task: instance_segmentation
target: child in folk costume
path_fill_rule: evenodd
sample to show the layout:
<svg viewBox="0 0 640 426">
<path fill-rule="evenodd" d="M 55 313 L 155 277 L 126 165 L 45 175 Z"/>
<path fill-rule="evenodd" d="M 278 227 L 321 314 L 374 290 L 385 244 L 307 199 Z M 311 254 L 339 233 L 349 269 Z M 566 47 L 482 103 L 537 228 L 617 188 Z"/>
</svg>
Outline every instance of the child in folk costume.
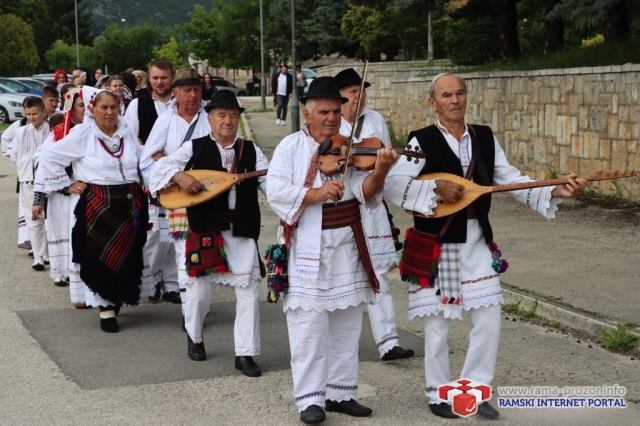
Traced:
<svg viewBox="0 0 640 426">
<path fill-rule="evenodd" d="M 34 161 L 34 154 L 50 133 L 49 125 L 46 121 L 45 105 L 41 98 L 30 97 L 25 100 L 25 113 L 29 124 L 18 129 L 12 142 L 10 155 L 11 161 L 17 165 L 20 188 L 19 200 L 21 208 L 26 220 L 33 249 L 34 261 L 32 268 L 38 271 L 44 270 L 45 264 L 49 262 L 46 236 L 45 222 L 43 215 L 32 216 L 32 208 L 34 193 L 33 185 L 34 181 L 34 170 L 36 165 Z"/>
<path fill-rule="evenodd" d="M 70 194 L 67 187 L 51 194 L 47 201 L 46 216 L 48 247 L 50 258 L 50 275 L 56 286 L 66 286 L 69 280 L 70 226 Z M 85 109 L 81 88 L 73 87 L 64 96 L 64 114 L 61 123 L 53 126 L 50 134 L 38 153 L 38 159 L 54 143 L 58 142 L 69 134 L 72 127 L 83 122 Z M 35 192 L 33 210 L 33 215 L 38 216 L 42 213 L 45 202 L 43 170 L 39 168 L 36 172 L 34 187 Z M 72 178 L 72 170 L 70 166 L 66 171 L 70 178 Z M 54 117 L 49 121 L 52 125 Z"/>
</svg>

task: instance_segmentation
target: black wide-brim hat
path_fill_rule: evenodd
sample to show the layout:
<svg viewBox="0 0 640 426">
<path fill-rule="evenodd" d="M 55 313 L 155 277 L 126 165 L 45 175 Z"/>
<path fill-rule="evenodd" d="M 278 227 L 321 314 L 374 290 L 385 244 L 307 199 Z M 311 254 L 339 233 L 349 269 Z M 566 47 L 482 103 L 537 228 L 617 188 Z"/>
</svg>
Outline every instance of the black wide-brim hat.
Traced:
<svg viewBox="0 0 640 426">
<path fill-rule="evenodd" d="M 173 88 L 180 85 L 197 84 L 202 84 L 199 74 L 192 68 L 182 68 L 176 70 L 176 75 L 174 83 L 172 85 Z"/>
<path fill-rule="evenodd" d="M 307 100 L 313 98 L 327 98 L 340 99 L 343 104 L 349 101 L 348 99 L 341 96 L 337 83 L 335 78 L 328 76 L 316 77 L 310 84 L 306 96 L 300 98 L 301 103 L 306 104 Z"/>
<path fill-rule="evenodd" d="M 232 91 L 228 90 L 219 90 L 214 93 L 209 104 L 204 107 L 205 111 L 208 113 L 213 109 L 217 107 L 220 108 L 234 108 L 238 109 L 241 114 L 246 110 L 240 106 L 238 100 L 236 96 Z"/>
<path fill-rule="evenodd" d="M 335 77 L 336 82 L 339 89 L 353 85 L 361 85 L 362 79 L 359 75 L 353 68 L 349 68 L 342 71 L 338 73 Z M 365 81 L 364 86 L 365 89 L 371 86 L 371 84 Z"/>
</svg>

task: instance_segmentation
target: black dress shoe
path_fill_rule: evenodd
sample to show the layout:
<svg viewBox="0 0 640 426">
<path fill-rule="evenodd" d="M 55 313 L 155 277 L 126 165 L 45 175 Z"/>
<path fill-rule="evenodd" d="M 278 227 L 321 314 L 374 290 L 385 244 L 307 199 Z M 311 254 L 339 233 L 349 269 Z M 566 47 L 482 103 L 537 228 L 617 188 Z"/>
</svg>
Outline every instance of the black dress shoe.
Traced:
<svg viewBox="0 0 640 426">
<path fill-rule="evenodd" d="M 119 304 L 117 305 L 115 305 L 113 310 L 114 310 L 116 317 L 119 313 L 121 308 L 121 305 Z"/>
<path fill-rule="evenodd" d="M 162 295 L 162 299 L 169 302 L 176 304 L 180 304 L 182 303 L 179 292 L 166 292 Z"/>
<path fill-rule="evenodd" d="M 387 361 L 394 360 L 410 358 L 414 355 L 414 351 L 410 349 L 404 349 L 399 346 L 394 346 L 391 350 L 384 354 L 381 358 L 383 361 Z"/>
<path fill-rule="evenodd" d="M 112 318 L 101 319 L 100 322 L 101 328 L 104 332 L 111 333 L 116 333 L 120 330 L 119 329 L 117 321 L 115 317 L 110 317 Z"/>
<path fill-rule="evenodd" d="M 235 356 L 235 368 L 242 371 L 243 374 L 249 377 L 257 377 L 261 376 L 261 371 L 259 367 L 255 362 L 251 356 Z"/>
<path fill-rule="evenodd" d="M 500 413 L 494 408 L 489 404 L 490 403 L 486 401 L 477 406 L 477 411 L 478 415 L 490 419 L 494 419 L 498 417 Z"/>
<path fill-rule="evenodd" d="M 316 424 L 324 422 L 326 419 L 326 415 L 324 411 L 320 406 L 316 405 L 312 405 L 303 410 L 300 414 L 300 419 L 303 423 L 308 424 Z"/>
<path fill-rule="evenodd" d="M 352 398 L 351 400 L 338 402 L 331 400 L 325 400 L 325 408 L 327 412 L 337 412 L 346 414 L 351 416 L 358 417 L 365 417 L 373 414 L 371 409 L 360 404 Z"/>
<path fill-rule="evenodd" d="M 161 284 L 160 282 L 156 284 L 155 285 L 155 293 L 151 296 L 148 297 L 148 300 L 153 301 L 155 301 L 154 302 L 159 300 L 161 296 Z"/>
<path fill-rule="evenodd" d="M 433 414 L 440 417 L 445 418 L 453 419 L 460 418 L 457 414 L 453 413 L 452 406 L 446 402 L 442 402 L 438 404 L 429 404 L 430 409 Z"/>
<path fill-rule="evenodd" d="M 191 359 L 195 361 L 202 361 L 206 360 L 206 354 L 203 342 L 199 343 L 194 343 L 188 335 L 188 354 Z"/>
</svg>

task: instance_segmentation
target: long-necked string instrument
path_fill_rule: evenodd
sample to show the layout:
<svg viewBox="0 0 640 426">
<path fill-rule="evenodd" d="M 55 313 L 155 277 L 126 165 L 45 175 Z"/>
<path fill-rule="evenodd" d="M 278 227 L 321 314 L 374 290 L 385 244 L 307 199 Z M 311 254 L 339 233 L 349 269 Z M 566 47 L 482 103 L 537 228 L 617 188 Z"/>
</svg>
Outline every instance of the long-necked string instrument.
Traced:
<svg viewBox="0 0 640 426">
<path fill-rule="evenodd" d="M 351 132 L 347 146 L 346 153 L 346 160 L 344 163 L 342 173 L 342 182 L 344 185 L 346 179 L 347 169 L 349 166 L 349 160 L 352 154 L 353 140 L 357 126 L 356 125 L 357 119 L 360 112 L 361 101 L 364 90 L 366 74 L 368 66 L 369 58 L 370 57 L 366 56 L 364 61 L 363 72 L 361 78 L 361 83 L 359 91 L 358 99 L 356 105 L 356 119 L 352 126 Z"/>
<path fill-rule="evenodd" d="M 453 214 L 465 208 L 481 196 L 493 193 L 520 190 L 533 188 L 566 184 L 569 180 L 566 178 L 527 182 L 514 184 L 487 186 L 482 186 L 474 183 L 459 176 L 447 173 L 433 173 L 419 176 L 415 180 L 432 180 L 439 179 L 448 180 L 460 185 L 465 186 L 460 199 L 454 203 L 446 203 L 441 199 L 438 200 L 438 206 L 432 210 L 432 214 L 428 216 L 422 214 L 411 210 L 405 210 L 406 212 L 415 216 L 433 218 L 439 218 Z M 602 171 L 589 176 L 582 176 L 581 178 L 591 181 L 610 180 L 622 178 L 637 177 L 639 173 L 634 170 L 630 170 L 620 171 L 619 170 L 612 172 L 606 172 Z"/>
<path fill-rule="evenodd" d="M 187 170 L 186 173 L 192 176 L 200 182 L 201 189 L 198 193 L 194 194 L 187 193 L 181 190 L 180 186 L 175 184 L 161 190 L 158 194 L 158 198 L 161 205 L 168 209 L 173 209 L 190 207 L 198 205 L 210 200 L 218 196 L 226 191 L 236 184 L 246 179 L 255 178 L 266 175 L 268 170 L 265 169 L 247 173 L 237 174 L 211 170 Z"/>
</svg>

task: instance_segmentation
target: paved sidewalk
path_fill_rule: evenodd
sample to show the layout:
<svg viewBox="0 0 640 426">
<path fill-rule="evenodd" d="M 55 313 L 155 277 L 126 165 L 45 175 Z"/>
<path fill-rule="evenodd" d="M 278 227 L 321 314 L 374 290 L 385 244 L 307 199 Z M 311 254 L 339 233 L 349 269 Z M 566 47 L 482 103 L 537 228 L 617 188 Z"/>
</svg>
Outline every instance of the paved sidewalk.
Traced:
<svg viewBox="0 0 640 426">
<path fill-rule="evenodd" d="M 190 361 L 186 353 L 186 337 L 178 328 L 175 306 L 160 303 L 122 309 L 122 332 L 111 336 L 99 331 L 97 311 L 76 311 L 70 303 L 68 289 L 54 287 L 46 272 L 34 272 L 25 250 L 16 248 L 16 221 L 15 166 L 5 158 L 0 160 L 0 215 L 4 231 L 0 236 L 0 292 L 6 296 L 0 300 L 0 425 L 102 424 L 123 425 L 169 425 L 192 424 L 239 425 L 301 425 L 292 398 L 291 371 L 266 368 L 289 357 L 286 347 L 286 327 L 276 328 L 262 324 L 263 356 L 264 376 L 256 379 L 245 377 L 231 367 L 233 360 L 227 353 L 230 337 L 213 339 L 214 328 L 233 324 L 229 302 L 234 300 L 233 292 L 223 288 L 216 292 L 205 336 L 208 359 L 203 364 Z M 575 204 L 561 208 L 557 220 L 548 222 L 502 196 L 496 197 L 491 218 L 499 245 L 512 266 L 503 280 L 616 321 L 638 321 L 638 227 L 621 215 Z M 627 387 L 627 409 L 566 408 L 562 409 L 501 409 L 500 424 L 513 425 L 564 424 L 569 425 L 636 424 L 640 406 L 631 400 L 640 401 L 640 372 L 637 359 L 613 353 L 566 334 L 505 317 L 493 392 L 500 386 L 595 386 L 619 384 Z M 437 418 L 429 412 L 424 394 L 424 359 L 418 357 L 399 362 L 360 361 L 359 401 L 375 410 L 371 418 L 357 419 L 329 412 L 326 425 L 448 425 L 453 421 Z M 248 111 L 249 123 L 259 145 L 268 155 L 291 127 L 275 125 L 275 112 L 257 113 L 261 98 L 241 98 Z M 422 339 L 422 322 L 406 320 L 406 286 L 390 272 L 399 328 Z M 450 340 L 451 367 L 455 378 L 459 373 L 467 350 L 468 318 L 453 324 Z M 277 219 L 263 198 L 261 211 L 264 225 L 259 243 L 262 248 L 275 240 Z M 91 362 L 108 377 L 95 386 L 85 380 L 94 372 Z M 262 304 L 261 308 L 273 310 L 262 319 L 283 316 L 281 305 Z M 395 209 L 396 224 L 403 229 L 411 223 L 408 215 Z M 228 372 L 214 377 L 212 363 L 224 364 Z M 487 424 L 484 420 L 474 417 L 456 423 Z M 138 369 L 137 374 L 117 379 L 131 369 Z M 144 323 L 160 316 L 156 323 Z"/>
</svg>

